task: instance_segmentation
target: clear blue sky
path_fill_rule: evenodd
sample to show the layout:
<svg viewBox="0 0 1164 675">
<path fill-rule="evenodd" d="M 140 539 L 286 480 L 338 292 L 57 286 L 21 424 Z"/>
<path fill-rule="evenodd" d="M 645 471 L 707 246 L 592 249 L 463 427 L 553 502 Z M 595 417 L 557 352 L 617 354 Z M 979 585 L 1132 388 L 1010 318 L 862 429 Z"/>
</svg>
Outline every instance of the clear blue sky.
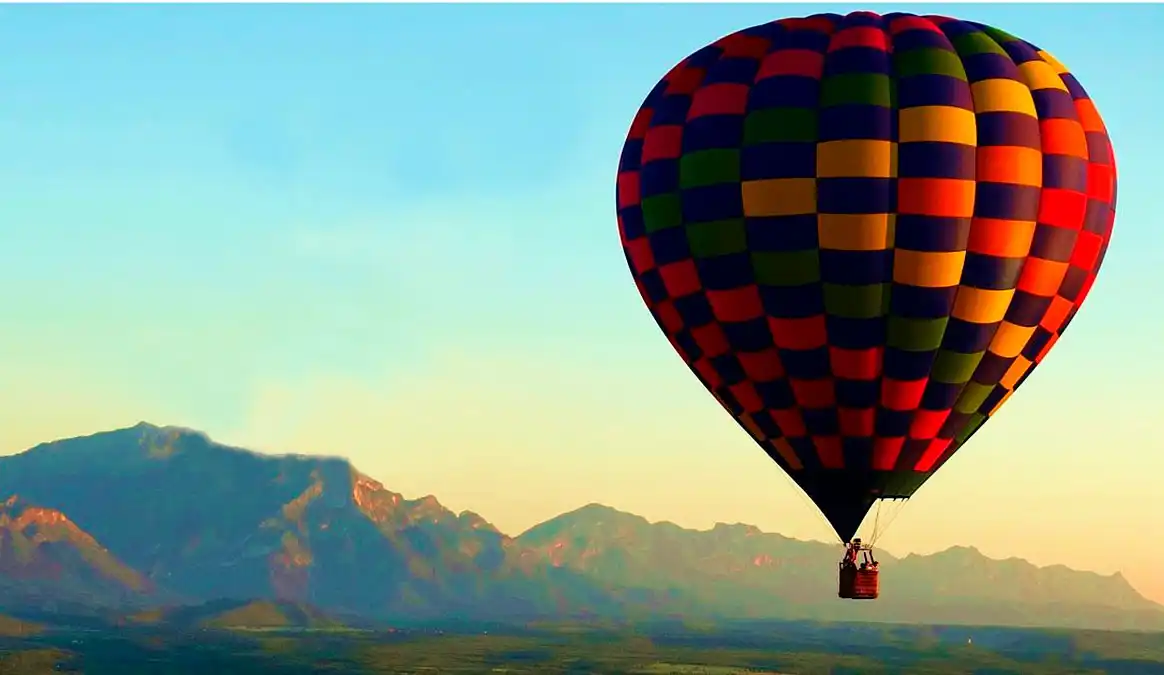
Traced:
<svg viewBox="0 0 1164 675">
<path fill-rule="evenodd" d="M 649 88 L 681 57 L 726 33 L 780 16 L 858 8 L 826 5 L 604 6 L 42 6 L 0 7 L 0 452 L 16 452 L 37 442 L 150 420 L 205 429 L 218 439 L 269 449 L 342 454 L 409 497 L 432 491 L 456 508 L 475 508 L 510 532 L 591 500 L 694 526 L 742 520 L 799 536 L 826 538 L 828 533 L 771 464 L 688 374 L 647 315 L 625 269 L 613 214 L 616 159 L 631 117 Z M 1157 203 L 1164 89 L 1158 82 L 1164 8 L 1158 5 L 907 5 L 909 12 L 949 14 L 995 25 L 1047 49 L 1071 69 L 1096 101 L 1115 142 L 1121 182 L 1115 238 L 1099 282 L 1076 322 L 1026 387 L 915 500 L 885 542 L 895 551 L 929 550 L 952 543 L 975 543 L 989 553 L 1126 571 L 1142 588 L 1164 598 L 1140 539 L 1159 524 L 1141 506 L 1160 497 L 1154 476 L 1164 469 L 1164 443 L 1155 432 L 1164 368 L 1160 355 L 1163 234 Z M 1057 541 L 1082 532 L 1095 538 L 1095 552 Z"/>
</svg>

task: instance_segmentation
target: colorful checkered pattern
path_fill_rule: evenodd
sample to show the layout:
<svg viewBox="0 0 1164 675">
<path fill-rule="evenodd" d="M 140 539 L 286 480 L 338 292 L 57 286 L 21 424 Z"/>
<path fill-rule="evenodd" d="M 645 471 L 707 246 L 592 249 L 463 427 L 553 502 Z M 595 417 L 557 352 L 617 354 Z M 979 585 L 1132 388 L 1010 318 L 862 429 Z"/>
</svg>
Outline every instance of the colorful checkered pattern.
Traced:
<svg viewBox="0 0 1164 675">
<path fill-rule="evenodd" d="M 847 541 L 877 498 L 908 497 L 1010 397 L 1060 336 L 1089 292 L 1106 251 L 1114 220 L 1116 176 L 1112 146 L 1095 107 L 1075 78 L 1048 53 L 993 27 L 944 17 L 859 12 L 779 20 L 732 34 L 686 57 L 652 90 L 634 120 L 621 156 L 617 186 L 618 219 L 624 249 L 639 290 L 663 331 L 694 373 L 772 458 L 801 485 Z"/>
</svg>

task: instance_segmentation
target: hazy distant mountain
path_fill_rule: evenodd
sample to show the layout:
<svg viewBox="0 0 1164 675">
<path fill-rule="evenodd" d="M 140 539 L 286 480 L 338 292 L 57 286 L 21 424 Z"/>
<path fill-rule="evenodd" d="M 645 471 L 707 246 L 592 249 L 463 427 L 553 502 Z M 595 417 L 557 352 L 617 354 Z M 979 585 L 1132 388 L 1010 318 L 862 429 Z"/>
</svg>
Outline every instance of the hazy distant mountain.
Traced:
<svg viewBox="0 0 1164 675">
<path fill-rule="evenodd" d="M 882 564 L 882 598 L 874 603 L 835 602 L 837 547 L 819 542 L 806 542 L 764 532 L 750 525 L 720 523 L 708 531 L 687 530 L 671 523 L 651 523 L 641 517 L 594 503 L 540 524 L 517 538 L 518 543 L 533 548 L 555 564 L 604 583 L 656 589 L 682 589 L 697 606 L 722 616 L 777 617 L 908 622 L 1164 628 L 1164 607 L 1141 596 L 1119 573 L 1108 576 L 1056 566 L 1041 568 L 1021 559 L 994 560 L 969 547 L 956 547 L 928 556 L 911 555 L 898 559 L 882 551 L 877 555 Z"/>
<path fill-rule="evenodd" d="M 1139 596 L 1120 575 L 1106 576 L 1059 567 L 1039 568 L 1020 560 L 991 561 L 973 549 L 955 548 L 932 556 L 882 557 L 884 598 L 876 603 L 849 603 L 835 599 L 836 547 L 764 533 L 748 525 L 719 525 L 708 531 L 694 531 L 593 505 L 556 517 L 515 538 L 503 534 L 474 512 L 454 514 L 431 496 L 408 501 L 337 458 L 263 455 L 215 444 L 199 432 L 146 425 L 46 444 L 0 460 L 0 500 L 19 494 L 0 508 L 0 605 L 83 603 L 112 607 L 194 605 L 231 597 L 234 609 L 303 619 L 292 607 L 319 607 L 321 612 L 399 620 L 436 618 L 483 619 L 607 617 L 806 618 L 1148 628 L 1164 628 L 1164 608 Z M 36 593 L 8 594 L 11 587 L 36 588 Z M 251 600 L 278 600 L 281 604 L 252 604 Z"/>
</svg>

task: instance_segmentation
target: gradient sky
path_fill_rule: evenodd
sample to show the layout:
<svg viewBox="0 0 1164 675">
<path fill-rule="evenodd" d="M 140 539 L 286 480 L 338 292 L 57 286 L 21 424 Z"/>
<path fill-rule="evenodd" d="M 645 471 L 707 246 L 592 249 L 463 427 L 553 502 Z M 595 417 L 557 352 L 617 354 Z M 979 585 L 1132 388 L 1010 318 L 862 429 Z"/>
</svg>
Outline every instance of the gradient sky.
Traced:
<svg viewBox="0 0 1164 675">
<path fill-rule="evenodd" d="M 592 501 L 693 527 L 740 521 L 801 538 L 830 539 L 825 522 L 682 365 L 641 304 L 621 255 L 614 214 L 614 173 L 627 126 L 646 92 L 681 57 L 726 33 L 781 16 L 852 10 L 857 6 L 448 6 L 5 6 L 0 17 L 0 453 L 17 452 L 39 442 L 151 421 L 203 429 L 218 440 L 266 450 L 339 454 L 410 498 L 433 492 L 452 508 L 476 510 L 510 533 Z M 1095 99 L 1115 144 L 1121 178 L 1116 232 L 1100 281 L 1066 336 L 1017 396 L 909 503 L 882 542 L 894 554 L 972 544 L 988 555 L 1125 574 L 1142 592 L 1164 602 L 1160 536 L 1164 443 L 1158 431 L 1164 376 L 1161 255 L 1164 233 L 1156 206 L 1164 144 L 1158 46 L 1164 15 L 1161 5 L 908 5 L 909 12 L 949 14 L 996 25 L 1050 51 L 1071 69 Z"/>
</svg>

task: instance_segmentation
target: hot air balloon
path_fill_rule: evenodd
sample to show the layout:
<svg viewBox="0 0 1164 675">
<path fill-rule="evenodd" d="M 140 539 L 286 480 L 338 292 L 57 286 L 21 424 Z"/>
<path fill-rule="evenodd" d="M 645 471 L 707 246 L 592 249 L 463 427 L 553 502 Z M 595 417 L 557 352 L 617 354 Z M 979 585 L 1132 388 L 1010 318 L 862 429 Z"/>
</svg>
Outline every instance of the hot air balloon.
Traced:
<svg viewBox="0 0 1164 675">
<path fill-rule="evenodd" d="M 1091 289 L 1108 246 L 1114 221 L 1116 174 L 1113 149 L 1096 107 L 1073 75 L 1046 51 L 989 25 L 943 17 L 857 12 L 777 20 L 728 35 L 683 59 L 652 89 L 634 119 L 621 155 L 617 179 L 617 212 L 622 245 L 638 289 L 659 327 L 701 383 L 811 499 L 848 549 L 842 568 L 841 597 L 877 597 L 875 560 L 857 570 L 856 553 L 870 556 L 869 545 L 850 541 L 877 500 L 907 500 L 1010 398 L 1062 335 Z"/>
</svg>

